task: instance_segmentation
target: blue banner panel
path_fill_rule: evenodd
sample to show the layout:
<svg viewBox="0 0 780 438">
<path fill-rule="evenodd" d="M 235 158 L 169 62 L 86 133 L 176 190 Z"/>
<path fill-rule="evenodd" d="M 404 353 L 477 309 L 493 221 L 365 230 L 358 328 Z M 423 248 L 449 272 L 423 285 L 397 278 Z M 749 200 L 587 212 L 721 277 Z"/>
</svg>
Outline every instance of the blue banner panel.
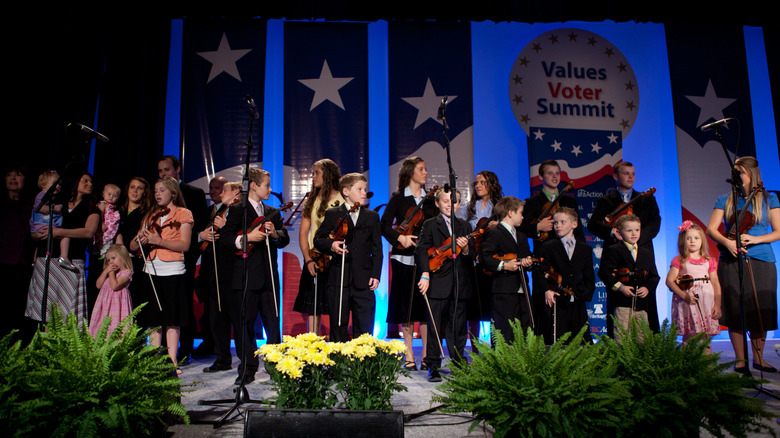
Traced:
<svg viewBox="0 0 780 438">
<path fill-rule="evenodd" d="M 447 97 L 446 115 L 448 127 L 447 135 L 450 140 L 452 164 L 458 177 L 458 186 L 467 200 L 473 173 L 473 120 L 471 34 L 469 23 L 390 23 L 388 27 L 389 75 L 389 132 L 390 192 L 397 190 L 397 174 L 401 163 L 405 158 L 415 155 L 420 156 L 426 161 L 429 185 L 448 183 L 448 170 L 444 145 L 443 124 L 437 117 L 442 100 Z"/>
<path fill-rule="evenodd" d="M 251 131 L 252 152 L 251 162 L 262 162 L 262 116 L 265 68 L 266 20 L 258 20 L 242 24 L 233 22 L 215 22 L 203 23 L 186 21 L 184 26 L 182 72 L 182 145 L 183 181 L 194 181 L 203 188 L 207 187 L 209 179 L 218 173 L 234 181 L 240 180 L 242 173 L 240 165 L 244 162 Z M 250 100 L 255 103 L 256 109 L 250 109 Z"/>
<path fill-rule="evenodd" d="M 303 259 L 299 242 L 300 221 L 306 196 L 311 187 L 312 164 L 320 159 L 329 158 L 336 162 L 342 174 L 356 172 L 367 174 L 368 166 L 368 40 L 367 25 L 352 23 L 284 23 L 284 190 L 286 198 L 298 206 L 294 213 L 288 216 L 285 223 L 292 239 L 284 254 L 284 314 L 283 333 L 293 335 L 307 331 L 306 315 L 292 311 L 298 293 Z M 329 325 L 328 318 L 324 318 L 324 327 Z"/>
</svg>

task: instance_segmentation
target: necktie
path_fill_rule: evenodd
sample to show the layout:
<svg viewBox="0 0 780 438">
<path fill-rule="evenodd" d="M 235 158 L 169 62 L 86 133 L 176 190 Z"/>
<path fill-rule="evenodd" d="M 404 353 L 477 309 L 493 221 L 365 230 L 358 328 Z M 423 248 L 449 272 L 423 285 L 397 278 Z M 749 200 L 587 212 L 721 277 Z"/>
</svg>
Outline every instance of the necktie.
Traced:
<svg viewBox="0 0 780 438">
<path fill-rule="evenodd" d="M 630 197 L 629 193 L 622 193 L 622 196 L 623 202 L 627 202 L 626 203 L 630 201 Z"/>
<path fill-rule="evenodd" d="M 213 221 L 216 215 L 218 209 L 217 208 L 217 204 L 214 204 L 212 208 L 212 210 L 210 214 L 210 220 Z"/>
<path fill-rule="evenodd" d="M 565 246 L 568 258 L 571 259 L 573 254 L 574 247 L 574 243 L 573 239 L 566 239 L 565 244 Z"/>
<path fill-rule="evenodd" d="M 634 244 L 630 246 L 630 250 L 634 261 L 636 261 L 638 249 L 636 244 Z"/>
</svg>

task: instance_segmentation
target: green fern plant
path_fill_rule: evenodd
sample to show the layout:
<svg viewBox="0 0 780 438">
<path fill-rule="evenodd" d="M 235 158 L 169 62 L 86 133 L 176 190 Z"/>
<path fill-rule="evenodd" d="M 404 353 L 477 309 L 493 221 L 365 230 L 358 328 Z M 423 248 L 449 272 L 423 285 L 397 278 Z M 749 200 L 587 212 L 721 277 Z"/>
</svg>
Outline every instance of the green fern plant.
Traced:
<svg viewBox="0 0 780 438">
<path fill-rule="evenodd" d="M 744 396 L 744 389 L 757 384 L 756 380 L 726 371 L 734 364 L 719 364 L 719 354 L 707 354 L 709 340 L 699 335 L 681 345 L 677 340 L 677 327 L 664 321 L 659 333 L 653 333 L 645 321 L 633 325 L 627 331 L 619 327 L 622 345 L 607 337 L 602 337 L 600 343 L 604 345 L 610 360 L 616 363 L 616 377 L 630 385 L 631 397 L 621 402 L 621 407 L 625 408 L 624 421 L 621 428 L 625 436 L 638 437 L 665 437 L 698 436 L 701 427 L 718 437 L 745 437 L 750 432 L 775 434 L 762 420 L 774 420 L 773 416 L 766 411 L 761 400 Z"/>
<path fill-rule="evenodd" d="M 104 320 L 96 337 L 91 336 L 86 326 L 80 328 L 75 316 L 71 314 L 65 319 L 56 307 L 52 305 L 51 317 L 45 332 L 39 331 L 25 349 L 9 335 L 0 341 L 0 370 L 0 430 L 4 431 L 3 436 L 129 436 L 150 435 L 166 428 L 165 415 L 178 415 L 189 421 L 184 407 L 180 402 L 181 386 L 173 365 L 160 349 L 146 344 L 148 333 L 132 323 L 132 317 L 125 320 L 108 336 L 108 319 Z"/>
<path fill-rule="evenodd" d="M 519 324 L 512 324 L 515 341 L 508 345 L 501 334 L 493 329 L 493 347 L 477 339 L 480 355 L 474 355 L 470 365 L 451 362 L 451 375 L 439 388 L 445 395 L 434 397 L 434 402 L 446 403 L 449 411 L 469 411 L 475 415 L 470 431 L 483 421 L 495 428 L 495 436 L 551 437 L 556 436 L 578 437 L 595 436 L 614 436 L 622 419 L 614 406 L 630 396 L 627 385 L 614 377 L 615 367 L 600 345 L 582 346 L 576 343 L 567 344 L 568 334 L 547 350 L 542 337 L 534 335 L 530 330 L 524 334 Z M 572 339 L 582 339 L 584 328 Z"/>
</svg>

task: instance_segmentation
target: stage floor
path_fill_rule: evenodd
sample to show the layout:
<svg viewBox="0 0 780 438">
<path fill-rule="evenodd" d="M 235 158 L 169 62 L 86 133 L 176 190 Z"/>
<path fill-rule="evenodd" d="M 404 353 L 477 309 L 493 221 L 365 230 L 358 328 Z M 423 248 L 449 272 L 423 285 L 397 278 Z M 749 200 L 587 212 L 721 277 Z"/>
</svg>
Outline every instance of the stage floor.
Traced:
<svg viewBox="0 0 780 438">
<path fill-rule="evenodd" d="M 236 367 L 238 363 L 234 353 L 233 370 L 203 374 L 202 369 L 212 364 L 214 357 L 193 357 L 192 364 L 182 367 L 182 378 L 187 384 L 181 400 L 189 413 L 192 424 L 188 427 L 180 423 L 169 427 L 169 437 L 242 437 L 244 432 L 243 413 L 248 409 L 269 406 L 250 403 L 242 404 L 237 412 L 233 412 L 227 422 L 219 428 L 214 428 L 213 421 L 221 417 L 232 407 L 232 403 L 215 406 L 199 405 L 200 400 L 234 399 L 234 381 L 237 376 Z M 404 437 L 445 438 L 466 437 L 473 418 L 467 414 L 445 414 L 436 411 L 417 417 L 405 423 Z M 395 409 L 403 411 L 405 416 L 422 413 L 436 406 L 430 401 L 437 384 L 427 382 L 427 372 L 416 371 L 408 378 L 402 377 L 401 382 L 408 388 L 408 392 L 397 393 L 391 400 Z M 249 397 L 258 400 L 275 395 L 267 384 L 269 377 L 262 369 L 256 376 L 256 380 L 247 386 Z M 712 350 L 721 353 L 721 361 L 726 362 L 734 359 L 733 349 L 728 341 L 714 341 Z M 769 410 L 780 418 L 780 402 L 773 397 L 752 390 L 748 395 L 763 399 Z M 777 340 L 768 340 L 765 350 L 767 361 L 780 369 L 780 358 L 774 349 Z M 763 374 L 768 381 L 764 387 L 780 397 L 780 374 Z M 470 436 L 493 436 L 492 428 L 479 425 Z M 422 348 L 420 340 L 415 340 L 415 357 L 419 366 Z M 780 437 L 780 424 L 771 422 L 776 434 Z M 701 437 L 712 436 L 703 430 Z M 447 375 L 448 371 L 445 367 L 442 374 Z M 759 377 L 758 371 L 754 371 L 754 377 Z"/>
</svg>

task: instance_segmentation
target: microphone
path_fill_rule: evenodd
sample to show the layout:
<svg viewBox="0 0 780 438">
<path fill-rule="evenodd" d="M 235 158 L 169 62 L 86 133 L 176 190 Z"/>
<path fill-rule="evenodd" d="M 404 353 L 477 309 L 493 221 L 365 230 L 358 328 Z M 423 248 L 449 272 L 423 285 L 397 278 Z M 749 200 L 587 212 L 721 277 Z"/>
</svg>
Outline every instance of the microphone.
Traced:
<svg viewBox="0 0 780 438">
<path fill-rule="evenodd" d="M 437 118 L 437 120 L 442 120 L 446 119 L 446 108 L 448 99 L 446 95 L 442 100 L 442 101 L 438 109 Z"/>
<path fill-rule="evenodd" d="M 243 103 L 247 105 L 248 108 L 247 111 L 251 116 L 254 119 L 258 119 L 259 115 L 256 110 L 256 105 L 254 100 L 251 96 L 247 94 L 243 99 Z"/>
<path fill-rule="evenodd" d="M 244 101 L 253 111 L 256 107 L 255 102 L 253 98 L 249 95 L 246 95 L 244 98 Z"/>
<path fill-rule="evenodd" d="M 737 119 L 731 117 L 730 118 L 726 118 L 704 125 L 700 128 L 702 132 L 706 132 L 722 125 L 726 125 L 730 122 Z"/>
<path fill-rule="evenodd" d="M 67 128 L 72 126 L 78 128 L 82 132 L 88 135 L 89 138 L 94 138 L 98 139 L 101 143 L 108 143 L 109 141 L 108 137 L 96 131 L 91 128 L 79 123 L 68 123 Z"/>
</svg>

